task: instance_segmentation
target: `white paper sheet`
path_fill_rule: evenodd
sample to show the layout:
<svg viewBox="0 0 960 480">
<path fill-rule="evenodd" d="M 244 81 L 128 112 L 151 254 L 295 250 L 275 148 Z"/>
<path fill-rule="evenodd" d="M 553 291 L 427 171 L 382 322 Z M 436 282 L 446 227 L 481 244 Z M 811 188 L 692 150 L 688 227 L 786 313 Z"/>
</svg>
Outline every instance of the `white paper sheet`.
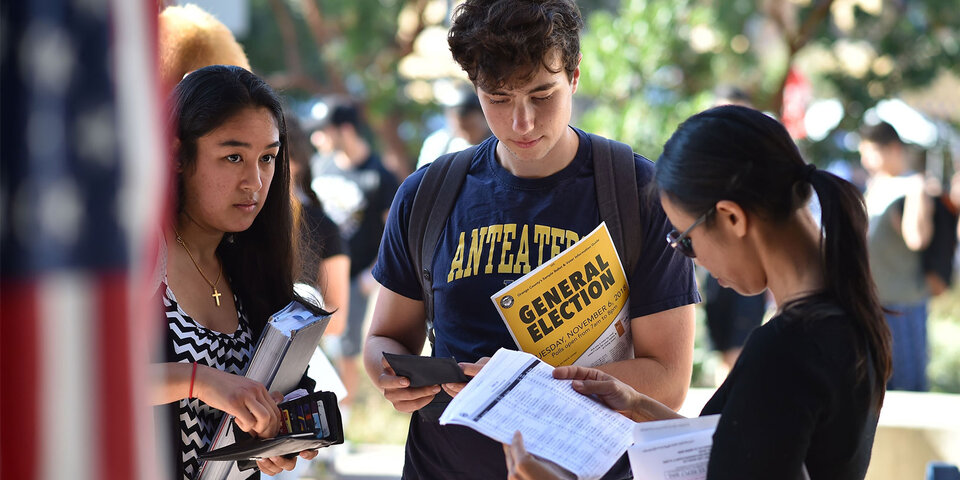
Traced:
<svg viewBox="0 0 960 480">
<path fill-rule="evenodd" d="M 710 415 L 705 417 L 676 419 L 639 423 L 634 426 L 633 433 L 634 445 L 627 450 L 635 479 L 692 480 L 704 480 L 706 476 L 713 435 L 720 415 Z"/>
<path fill-rule="evenodd" d="M 634 422 L 616 412 L 573 390 L 569 382 L 552 378 L 552 367 L 528 353 L 500 349 L 476 377 L 453 399 L 440 418 L 440 424 L 460 424 L 474 429 L 500 442 L 511 443 L 515 430 L 522 433 L 526 451 L 552 461 L 583 478 L 589 479 L 598 478 L 609 470 L 630 444 Z"/>
</svg>

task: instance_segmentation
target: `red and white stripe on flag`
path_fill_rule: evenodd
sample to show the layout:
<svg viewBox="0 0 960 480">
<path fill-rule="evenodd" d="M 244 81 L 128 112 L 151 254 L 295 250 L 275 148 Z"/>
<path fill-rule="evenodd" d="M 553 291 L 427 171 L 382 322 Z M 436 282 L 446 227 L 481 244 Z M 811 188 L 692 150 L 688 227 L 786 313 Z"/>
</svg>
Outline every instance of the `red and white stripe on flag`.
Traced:
<svg viewBox="0 0 960 480">
<path fill-rule="evenodd" d="M 0 479 L 107 479 L 166 478 L 157 470 L 151 412 L 147 398 L 148 358 L 159 317 L 144 287 L 158 241 L 157 230 L 166 183 L 156 80 L 156 2 L 120 0 L 81 1 L 49 0 L 42 2 L 4 2 L 0 20 L 5 29 L 0 60 L 0 82 L 3 86 L 0 180 L 0 456 Z"/>
</svg>

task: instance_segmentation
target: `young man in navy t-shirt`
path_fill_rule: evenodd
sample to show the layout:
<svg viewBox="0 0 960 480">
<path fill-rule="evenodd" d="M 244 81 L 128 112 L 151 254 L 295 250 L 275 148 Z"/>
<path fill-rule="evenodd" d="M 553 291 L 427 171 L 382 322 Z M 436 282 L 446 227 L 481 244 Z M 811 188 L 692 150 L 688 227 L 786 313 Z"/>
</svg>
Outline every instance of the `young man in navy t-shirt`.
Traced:
<svg viewBox="0 0 960 480">
<path fill-rule="evenodd" d="M 439 240 L 433 263 L 435 357 L 455 357 L 472 376 L 498 348 L 517 348 L 489 297 L 501 288 L 555 256 L 600 224 L 590 140 L 585 133 L 570 126 L 572 99 L 580 77 L 579 35 L 583 22 L 573 1 L 470 0 L 458 7 L 449 36 L 450 49 L 475 86 L 493 135 L 478 147 L 458 197 Z M 363 354 L 369 375 L 399 412 L 412 412 L 403 476 L 407 479 L 422 478 L 490 479 L 508 476 L 501 444 L 460 426 L 441 426 L 415 411 L 428 404 L 442 388 L 454 396 L 463 384 L 409 388 L 409 379 L 395 376 L 383 360 L 382 353 L 420 353 L 426 337 L 423 297 L 408 249 L 407 234 L 412 203 L 425 169 L 418 170 L 402 184 L 392 206 L 373 275 L 382 286 Z M 663 240 L 671 228 L 658 202 L 644 202 L 640 213 L 643 235 L 641 256 L 629 278 L 631 292 L 629 306 L 635 358 L 598 367 L 671 407 L 679 408 L 687 392 L 691 375 L 694 327 L 694 303 L 699 301 L 691 261 L 676 253 Z M 653 163 L 635 155 L 640 192 L 652 181 Z"/>
</svg>

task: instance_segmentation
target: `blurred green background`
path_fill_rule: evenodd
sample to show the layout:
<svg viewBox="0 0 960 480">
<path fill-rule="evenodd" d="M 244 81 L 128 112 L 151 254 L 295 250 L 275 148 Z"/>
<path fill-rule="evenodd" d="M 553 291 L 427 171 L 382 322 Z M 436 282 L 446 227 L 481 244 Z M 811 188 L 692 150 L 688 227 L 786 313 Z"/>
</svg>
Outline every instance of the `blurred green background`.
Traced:
<svg viewBox="0 0 960 480">
<path fill-rule="evenodd" d="M 955 0 L 580 0 L 587 26 L 582 39 L 582 81 L 576 98 L 575 125 L 628 143 L 647 157 L 656 159 L 665 140 L 681 120 L 711 105 L 716 86 L 733 85 L 750 94 L 757 108 L 776 114 L 789 123 L 808 159 L 822 165 L 838 160 L 856 163 L 855 138 L 848 137 L 883 100 L 903 99 L 936 126 L 937 138 L 921 138 L 925 152 L 952 160 L 956 155 L 957 127 L 960 122 L 960 11 Z M 352 97 L 362 105 L 372 128 L 371 138 L 385 154 L 385 161 L 402 176 L 412 169 L 422 140 L 437 124 L 445 91 L 466 79 L 447 51 L 446 32 L 456 0 L 249 0 L 250 26 L 239 38 L 256 71 L 294 100 L 306 102 L 328 96 Z M 935 167 L 937 176 L 947 177 L 954 170 L 949 161 Z"/>
<path fill-rule="evenodd" d="M 822 166 L 854 170 L 858 164 L 856 130 L 866 120 L 894 117 L 903 125 L 921 169 L 946 184 L 960 158 L 960 9 L 955 0 L 579 0 L 587 24 L 582 41 L 581 84 L 575 98 L 574 125 L 631 144 L 637 152 L 655 160 L 669 135 L 683 119 L 713 104 L 717 86 L 736 86 L 748 94 L 757 108 L 775 114 L 787 125 L 807 159 Z M 467 79 L 450 57 L 445 34 L 456 0 L 249 0 L 249 26 L 237 35 L 257 72 L 288 97 L 300 115 L 309 115 L 312 103 L 324 98 L 349 96 L 361 105 L 370 126 L 369 137 L 383 154 L 385 164 L 402 178 L 412 170 L 423 138 L 439 126 L 446 95 Z M 960 393 L 960 290 L 956 288 L 932 301 L 929 325 L 931 352 L 929 374 L 933 391 Z M 346 429 L 351 442 L 402 443 L 408 418 L 394 411 L 365 378 Z M 709 348 L 700 311 L 693 386 L 712 386 L 717 357 Z"/>
</svg>

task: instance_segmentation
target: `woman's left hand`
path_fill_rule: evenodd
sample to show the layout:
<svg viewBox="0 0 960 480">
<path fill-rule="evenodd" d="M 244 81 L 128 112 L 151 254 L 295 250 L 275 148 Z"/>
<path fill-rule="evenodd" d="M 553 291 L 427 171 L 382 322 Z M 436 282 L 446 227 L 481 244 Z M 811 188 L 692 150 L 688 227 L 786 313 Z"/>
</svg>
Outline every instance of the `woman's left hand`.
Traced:
<svg viewBox="0 0 960 480">
<path fill-rule="evenodd" d="M 296 467 L 297 457 L 288 458 L 280 456 L 257 460 L 257 464 L 260 471 L 268 475 L 275 475 L 284 470 L 291 471 Z M 298 456 L 306 460 L 310 460 L 318 455 L 318 450 L 305 450 L 300 452 Z"/>
<path fill-rule="evenodd" d="M 637 391 L 633 388 L 614 377 L 597 369 L 577 366 L 562 366 L 553 369 L 553 378 L 563 380 L 572 380 L 571 387 L 580 394 L 594 397 L 610 408 L 637 422 L 641 422 L 683 417 L 668 407 Z"/>
<path fill-rule="evenodd" d="M 508 479 L 513 480 L 564 480 L 577 478 L 574 474 L 551 462 L 535 457 L 527 452 L 524 447 L 521 433 L 517 431 L 514 435 L 512 444 L 503 444 L 508 472 Z"/>
</svg>

